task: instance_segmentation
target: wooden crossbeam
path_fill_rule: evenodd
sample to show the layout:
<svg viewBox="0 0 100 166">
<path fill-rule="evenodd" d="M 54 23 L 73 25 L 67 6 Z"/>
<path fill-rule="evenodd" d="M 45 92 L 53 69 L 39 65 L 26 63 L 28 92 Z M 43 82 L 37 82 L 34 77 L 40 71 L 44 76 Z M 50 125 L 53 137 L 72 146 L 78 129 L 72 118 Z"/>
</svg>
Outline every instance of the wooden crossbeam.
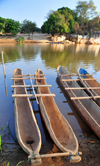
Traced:
<svg viewBox="0 0 100 166">
<path fill-rule="evenodd" d="M 67 156 L 76 155 L 72 152 L 65 152 L 61 153 L 57 153 L 47 154 L 35 155 L 36 158 L 51 157 L 60 156 Z M 82 152 L 79 152 L 78 155 L 82 155 Z M 28 155 L 28 158 L 32 158 L 31 154 L 29 157 Z"/>
<path fill-rule="evenodd" d="M 27 79 L 31 79 L 29 78 L 11 78 L 11 80 L 16 80 Z M 33 79 L 47 79 L 43 77 L 44 78 L 40 77 L 41 78 L 37 77 L 39 78 L 34 77 L 36 78 L 30 78 Z"/>
<path fill-rule="evenodd" d="M 65 90 L 82 90 L 87 89 L 84 87 L 70 87 L 72 88 L 68 87 L 70 88 L 65 88 Z M 87 87 L 88 90 L 89 89 L 100 89 L 100 87 Z"/>
<path fill-rule="evenodd" d="M 21 87 L 32 88 L 32 85 L 11 85 L 12 89 L 13 88 Z M 52 87 L 52 85 L 33 85 L 33 87 Z"/>
<path fill-rule="evenodd" d="M 60 74 L 60 76 L 78 76 L 78 74 Z M 91 74 L 84 74 L 86 75 L 82 74 L 81 76 L 87 76 Z"/>
<path fill-rule="evenodd" d="M 92 96 L 86 96 L 84 97 L 71 97 L 71 100 L 75 100 L 86 99 L 92 99 Z M 94 96 L 94 98 L 100 98 L 100 96 Z"/>
<path fill-rule="evenodd" d="M 37 74 L 39 75 L 31 74 L 32 75 L 26 74 L 28 75 L 14 75 L 11 77 L 21 77 L 34 76 L 44 76 L 46 74 Z"/>
<path fill-rule="evenodd" d="M 89 90 L 87 86 L 83 80 L 83 79 L 80 75 L 79 73 L 79 78 L 80 80 L 83 84 L 86 89 L 94 100 L 95 100 L 95 98 L 91 91 Z M 94 78 L 93 77 L 93 79 L 94 79 Z M 85 80 L 86 82 L 86 79 Z"/>
<path fill-rule="evenodd" d="M 61 81 L 65 82 L 65 81 L 69 82 L 67 81 L 80 81 L 80 79 L 62 79 Z M 97 80 L 99 79 L 89 78 L 82 78 L 82 80 Z"/>
<path fill-rule="evenodd" d="M 36 95 L 32 94 L 13 94 L 12 97 L 55 97 L 57 95 L 53 94 L 34 94 Z"/>
</svg>

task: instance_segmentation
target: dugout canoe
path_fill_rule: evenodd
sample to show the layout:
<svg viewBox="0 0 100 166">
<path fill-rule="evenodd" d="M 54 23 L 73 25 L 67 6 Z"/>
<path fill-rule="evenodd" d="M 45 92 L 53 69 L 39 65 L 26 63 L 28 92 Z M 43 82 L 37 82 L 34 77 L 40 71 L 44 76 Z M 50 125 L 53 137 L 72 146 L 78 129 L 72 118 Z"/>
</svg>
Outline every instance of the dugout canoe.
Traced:
<svg viewBox="0 0 100 166">
<path fill-rule="evenodd" d="M 15 97 L 14 100 L 14 106 L 15 124 L 15 130 L 17 139 L 19 144 L 24 151 L 29 155 L 28 157 L 30 158 L 34 157 L 34 154 L 39 154 L 39 153 L 41 146 L 41 136 L 39 128 L 34 114 L 33 111 L 30 101 L 28 97 L 19 97 L 21 98 Z M 27 92 L 26 88 L 21 87 L 17 87 L 15 88 L 14 89 L 14 94 L 27 94 Z M 13 77 L 16 78 L 19 76 L 17 75 L 22 75 L 22 73 L 21 69 L 18 69 L 18 68 L 14 70 L 14 74 Z M 14 80 L 14 85 L 25 85 L 25 83 L 23 79 L 17 80 L 18 79 Z M 36 160 L 32 159 L 31 159 L 31 163 L 34 165 L 41 163 L 41 159 Z"/>
<path fill-rule="evenodd" d="M 58 66 L 57 71 L 57 79 L 60 85 L 61 85 L 65 92 L 71 100 L 72 103 L 75 107 L 79 113 L 82 118 L 87 124 L 94 132 L 100 139 L 100 107 L 91 99 L 89 99 L 89 97 L 85 91 L 81 89 L 80 88 L 79 84 L 73 79 L 72 80 L 71 74 L 70 76 L 66 69 L 60 66 Z"/>
<path fill-rule="evenodd" d="M 81 85 L 85 87 L 86 86 L 87 87 L 86 92 L 91 96 L 92 94 L 93 98 L 91 99 L 95 99 L 94 100 L 100 107 L 100 98 L 95 98 L 94 96 L 99 96 L 100 97 L 100 84 L 96 81 L 98 80 L 94 79 L 92 75 L 87 72 L 88 71 L 80 67 L 78 70 L 79 79 L 80 78 L 88 78 L 91 80 L 84 80 L 80 79 L 80 81 Z"/>
<path fill-rule="evenodd" d="M 76 137 L 69 123 L 68 122 L 61 113 L 58 108 L 53 97 L 47 96 L 49 97 L 45 96 L 47 97 L 40 97 L 38 98 L 39 102 L 40 111 L 45 124 L 48 131 L 50 135 L 50 136 L 56 145 L 61 151 L 65 152 L 69 152 L 71 156 L 72 155 L 76 155 L 77 157 L 77 161 L 75 162 L 79 162 L 81 159 L 81 158 L 78 154 L 78 142 Z M 43 72 L 39 69 L 38 69 L 35 74 L 35 77 L 38 78 L 38 74 L 39 76 L 40 74 L 39 79 L 36 79 L 35 82 L 36 85 L 47 85 L 46 81 L 44 79 L 40 79 L 40 77 L 43 78 Z M 36 90 L 37 93 L 40 94 L 51 94 L 50 89 L 47 87 L 38 87 Z"/>
</svg>

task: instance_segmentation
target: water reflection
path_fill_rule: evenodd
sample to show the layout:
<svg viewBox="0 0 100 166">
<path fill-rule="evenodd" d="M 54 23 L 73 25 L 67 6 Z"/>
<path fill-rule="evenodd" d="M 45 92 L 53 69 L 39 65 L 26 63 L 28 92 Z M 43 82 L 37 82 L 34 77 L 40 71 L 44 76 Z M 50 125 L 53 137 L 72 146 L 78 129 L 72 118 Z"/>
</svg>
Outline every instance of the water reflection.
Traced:
<svg viewBox="0 0 100 166">
<path fill-rule="evenodd" d="M 5 63 L 14 62 L 17 60 L 19 60 L 19 62 L 22 58 L 25 60 L 31 60 L 35 59 L 38 53 L 42 54 L 41 55 L 41 59 L 46 62 L 45 63 L 46 66 L 51 68 L 55 68 L 56 69 L 59 64 L 67 67 L 68 71 L 72 72 L 70 73 L 76 72 L 76 69 L 81 65 L 85 66 L 86 67 L 89 65 L 93 66 L 94 70 L 99 71 L 100 69 L 99 60 L 100 62 L 100 45 L 83 45 L 79 44 L 75 45 L 67 44 L 42 44 L 40 45 L 32 44 L 30 45 L 21 45 L 23 46 L 17 45 L 7 45 L 0 46 L 2 49 L 4 53 L 4 55 Z M 1 62 L 1 58 L 0 56 L 0 60 Z"/>
<path fill-rule="evenodd" d="M 59 64 L 60 65 L 61 65 L 68 70 L 69 73 L 76 73 L 78 68 L 81 67 L 86 68 L 89 72 L 90 74 L 94 74 L 94 77 L 99 79 L 99 83 L 100 82 L 100 78 L 99 78 L 100 74 L 100 46 L 98 45 L 82 45 L 60 44 L 40 44 L 10 45 L 6 45 L 2 44 L 4 45 L 0 45 L 0 49 L 3 50 L 5 66 L 6 76 L 6 84 L 4 84 L 4 77 L 2 63 L 2 59 L 0 55 L 0 112 L 0 128 L 2 125 L 5 129 L 6 127 L 7 121 L 9 124 L 10 130 L 15 139 L 14 118 L 14 107 L 12 95 L 12 91 L 11 86 L 14 83 L 9 79 L 12 77 L 14 69 L 17 68 L 21 68 L 23 72 L 23 74 L 27 74 L 31 73 L 34 74 L 37 68 L 37 65 L 42 69 L 46 76 L 47 80 L 47 84 L 52 84 L 51 93 L 55 93 L 56 97 L 55 98 L 57 104 L 60 110 L 64 116 L 69 122 L 74 130 L 78 138 L 81 134 L 83 138 L 86 132 L 87 133 L 91 131 L 88 128 L 76 112 L 75 108 L 72 105 L 61 92 L 60 88 L 57 88 L 58 86 L 56 82 L 57 73 L 56 70 Z M 43 142 L 44 142 L 49 138 L 46 134 L 47 132 L 48 131 L 44 129 L 41 117 L 39 113 L 39 111 L 36 115 L 37 119 L 42 135 Z M 6 97 L 5 87 L 7 86 L 8 97 Z M 38 109 L 36 104 L 35 103 L 36 111 L 38 110 Z M 28 82 L 24 82 L 28 85 L 31 84 Z"/>
<path fill-rule="evenodd" d="M 55 43 L 53 47 L 53 45 L 49 45 L 49 47 L 41 52 L 41 58 L 46 61 L 45 62 L 47 67 L 57 68 L 58 65 L 66 66 L 69 72 L 70 71 L 72 73 L 78 72 L 76 70 L 81 66 L 86 68 L 91 65 L 94 69 L 94 70 L 99 71 L 100 69 L 99 60 L 100 62 L 100 50 L 99 52 L 100 46 L 96 45 L 63 45 L 63 51 L 59 51 L 58 49 L 54 49 L 55 47 Z"/>
</svg>

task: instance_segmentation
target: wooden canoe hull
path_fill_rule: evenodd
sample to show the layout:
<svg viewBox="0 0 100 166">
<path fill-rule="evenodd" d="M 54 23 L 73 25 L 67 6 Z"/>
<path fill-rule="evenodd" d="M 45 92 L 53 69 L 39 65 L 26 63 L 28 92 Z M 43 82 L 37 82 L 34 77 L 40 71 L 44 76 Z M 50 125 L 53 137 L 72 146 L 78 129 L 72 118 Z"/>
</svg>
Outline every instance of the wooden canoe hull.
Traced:
<svg viewBox="0 0 100 166">
<path fill-rule="evenodd" d="M 34 115 L 32 107 L 30 101 L 28 97 L 22 97 L 20 98 L 14 98 L 14 106 L 15 124 L 15 129 L 16 135 L 18 142 L 24 151 L 30 155 L 28 156 L 32 156 L 35 153 L 39 154 L 39 153 L 41 146 L 41 136 L 39 128 L 36 121 L 35 115 Z M 26 88 L 22 88 L 19 87 L 15 88 L 14 89 L 14 94 L 27 94 Z M 14 85 L 25 85 L 24 80 L 14 80 Z M 20 76 L 22 73 L 20 69 L 15 69 L 14 72 L 14 77 L 19 74 Z"/>
<path fill-rule="evenodd" d="M 99 87 L 100 88 L 100 84 L 95 80 L 90 81 L 92 80 L 84 80 L 83 83 L 80 79 L 80 81 L 83 87 L 84 85 L 84 84 L 88 87 Z M 93 76 L 88 73 L 85 69 L 81 68 L 78 69 L 78 74 L 84 74 L 82 77 L 93 79 Z M 91 91 L 93 95 L 96 96 L 100 96 L 100 89 L 92 89 L 91 88 L 90 93 Z M 96 98 L 95 101 L 100 107 L 100 98 Z M 90 91 L 85 90 L 87 91 L 86 92 L 90 95 L 92 95 L 88 92 Z M 87 74 L 89 75 L 86 75 Z"/>
<path fill-rule="evenodd" d="M 39 105 L 41 113 L 43 119 L 47 129 L 51 137 L 54 142 L 59 148 L 60 149 L 65 152 L 70 152 L 72 154 L 76 154 L 78 151 L 78 142 L 76 137 L 71 127 L 68 122 L 63 116 L 60 112 L 57 106 L 53 97 L 40 97 L 39 100 Z M 44 88 L 38 87 L 37 89 L 37 93 L 41 93 L 39 94 L 46 93 L 46 94 L 48 93 L 50 94 L 51 93 L 48 87 Z M 39 85 L 42 84 L 42 85 L 46 84 L 45 80 L 36 80 L 35 83 Z M 38 69 L 35 74 L 36 75 L 41 73 L 42 75 L 43 73 L 42 71 Z"/>
<path fill-rule="evenodd" d="M 82 118 L 86 123 L 94 132 L 100 139 L 100 107 L 92 100 L 88 99 L 84 99 L 82 100 L 71 100 L 72 103 L 75 107 L 78 112 Z M 62 82 L 62 78 L 65 79 L 71 79 L 71 76 L 65 76 L 61 77 L 61 74 L 68 74 L 67 70 L 60 66 L 58 66 L 57 71 L 57 75 L 58 73 L 57 78 L 59 83 L 65 92 L 68 96 L 69 98 L 77 96 L 77 97 L 80 96 L 87 96 L 86 92 L 83 91 L 85 90 L 65 90 L 66 86 L 67 88 L 70 87 L 79 87 L 78 83 L 76 82 L 70 81 L 72 82 Z"/>
</svg>

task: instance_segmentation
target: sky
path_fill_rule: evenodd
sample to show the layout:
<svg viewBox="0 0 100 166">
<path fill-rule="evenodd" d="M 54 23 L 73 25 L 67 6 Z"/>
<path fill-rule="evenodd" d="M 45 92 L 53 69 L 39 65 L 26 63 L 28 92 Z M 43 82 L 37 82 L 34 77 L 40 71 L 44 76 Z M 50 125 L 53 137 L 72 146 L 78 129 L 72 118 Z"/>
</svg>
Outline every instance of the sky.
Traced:
<svg viewBox="0 0 100 166">
<path fill-rule="evenodd" d="M 0 0 L 0 17 L 12 19 L 20 22 L 21 24 L 22 22 L 22 21 L 26 19 L 36 23 L 37 27 L 41 28 L 41 27 L 43 24 L 47 19 L 48 14 L 51 10 L 56 11 L 57 11 L 58 8 L 67 7 L 68 7 L 73 10 L 76 8 L 78 0 Z M 97 8 L 96 10 L 100 13 L 100 0 L 93 0 L 94 4 Z"/>
</svg>

